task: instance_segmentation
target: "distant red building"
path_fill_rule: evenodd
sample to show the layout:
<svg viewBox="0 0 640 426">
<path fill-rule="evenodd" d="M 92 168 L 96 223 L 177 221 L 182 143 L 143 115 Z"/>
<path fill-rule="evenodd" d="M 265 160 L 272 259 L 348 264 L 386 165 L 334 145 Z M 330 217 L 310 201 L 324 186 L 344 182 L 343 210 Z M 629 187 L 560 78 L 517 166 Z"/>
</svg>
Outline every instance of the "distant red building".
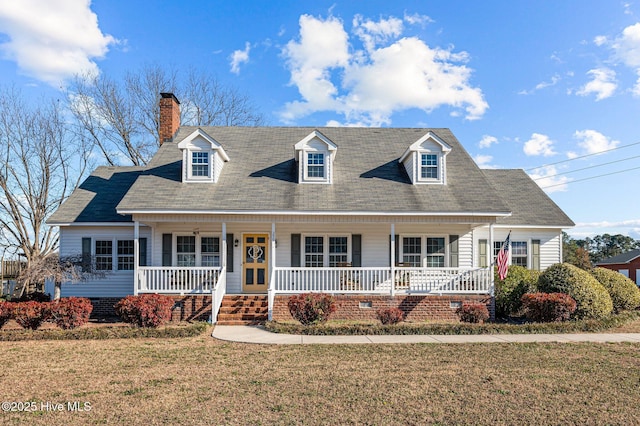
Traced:
<svg viewBox="0 0 640 426">
<path fill-rule="evenodd" d="M 640 285 L 640 249 L 636 249 L 625 253 L 602 260 L 595 265 L 597 266 L 617 271 L 628 277 L 637 284 Z"/>
</svg>

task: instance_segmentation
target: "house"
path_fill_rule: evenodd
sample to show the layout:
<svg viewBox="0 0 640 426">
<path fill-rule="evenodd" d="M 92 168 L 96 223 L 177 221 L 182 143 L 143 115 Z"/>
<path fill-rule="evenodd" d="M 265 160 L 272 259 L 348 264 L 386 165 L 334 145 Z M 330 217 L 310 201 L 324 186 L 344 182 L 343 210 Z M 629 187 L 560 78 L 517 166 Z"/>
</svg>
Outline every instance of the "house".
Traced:
<svg viewBox="0 0 640 426">
<path fill-rule="evenodd" d="M 266 304 L 270 319 L 290 318 L 286 305 L 290 294 L 313 291 L 335 294 L 338 306 L 337 318 L 374 318 L 377 308 L 397 306 L 404 310 L 408 319 L 455 318 L 455 309 L 465 300 L 481 301 L 492 308 L 493 278 L 491 265 L 501 243 L 511 231 L 510 263 L 541 270 L 562 260 L 561 230 L 575 224 L 522 170 L 481 170 L 448 128 L 195 127 L 179 126 L 179 101 L 170 93 L 161 96 L 161 146 L 147 167 L 101 167 L 94 171 L 52 216 L 48 224 L 60 226 L 60 254 L 90 254 L 98 270 L 110 271 L 104 278 L 62 286 L 62 296 L 82 296 L 91 298 L 98 311 L 109 308 L 120 298 L 129 294 L 158 293 L 173 295 L 183 318 L 211 315 L 215 322 L 225 299 Z M 250 312 L 250 308 L 237 305 L 236 312 Z"/>
<path fill-rule="evenodd" d="M 625 253 L 602 260 L 596 263 L 596 266 L 614 270 L 629 278 L 640 286 L 640 249 L 636 249 Z"/>
</svg>

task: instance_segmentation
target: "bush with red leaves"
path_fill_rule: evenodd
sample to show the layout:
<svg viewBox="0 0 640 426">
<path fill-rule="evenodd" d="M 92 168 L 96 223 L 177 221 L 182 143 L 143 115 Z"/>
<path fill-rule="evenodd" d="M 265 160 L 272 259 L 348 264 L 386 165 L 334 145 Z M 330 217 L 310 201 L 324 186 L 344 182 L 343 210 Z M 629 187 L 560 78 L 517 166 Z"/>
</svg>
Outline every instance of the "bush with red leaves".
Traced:
<svg viewBox="0 0 640 426">
<path fill-rule="evenodd" d="M 302 325 L 309 325 L 323 323 L 327 321 L 329 317 L 336 309 L 335 302 L 332 296 L 322 293 L 305 293 L 291 296 L 288 302 L 288 307 L 290 312 L 294 319 L 298 320 Z"/>
<path fill-rule="evenodd" d="M 34 330 L 38 329 L 50 316 L 50 302 L 42 302 L 31 301 L 27 302 L 13 303 L 13 317 L 18 324 L 22 327 Z"/>
<path fill-rule="evenodd" d="M 376 313 L 377 318 L 381 321 L 381 323 L 385 325 L 390 324 L 396 324 L 404 320 L 404 312 L 400 309 L 396 307 L 391 308 L 379 309 Z"/>
<path fill-rule="evenodd" d="M 471 323 L 483 323 L 490 318 L 488 310 L 484 303 L 474 302 L 463 302 L 461 306 L 456 311 L 457 314 L 462 322 Z"/>
<path fill-rule="evenodd" d="M 156 328 L 168 322 L 171 318 L 171 310 L 174 304 L 174 300 L 171 297 L 157 294 L 145 294 L 136 296 L 128 296 L 120 300 L 114 307 L 117 315 L 125 322 L 141 327 L 147 327 Z"/>
<path fill-rule="evenodd" d="M 531 321 L 540 322 L 559 322 L 568 320 L 572 314 L 576 311 L 577 305 L 576 301 L 570 296 L 564 293 L 529 293 L 522 296 L 521 300 L 524 308 L 526 317 Z"/>
<path fill-rule="evenodd" d="M 63 329 L 73 329 L 79 327 L 88 322 L 93 306 L 88 298 L 81 298 L 71 297 L 61 299 L 51 302 L 50 307 L 50 321 L 54 322 L 59 327 Z"/>
<path fill-rule="evenodd" d="M 13 317 L 13 303 L 4 301 L 0 301 L 0 328 Z"/>
</svg>

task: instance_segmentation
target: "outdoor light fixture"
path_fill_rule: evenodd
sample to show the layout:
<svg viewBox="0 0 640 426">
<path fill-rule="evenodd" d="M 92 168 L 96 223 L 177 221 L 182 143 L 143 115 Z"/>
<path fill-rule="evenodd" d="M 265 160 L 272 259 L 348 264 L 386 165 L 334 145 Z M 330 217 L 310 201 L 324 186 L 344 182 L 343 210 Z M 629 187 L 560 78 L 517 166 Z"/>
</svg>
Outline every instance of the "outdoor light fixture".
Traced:
<svg viewBox="0 0 640 426">
<path fill-rule="evenodd" d="M 240 240 L 236 239 L 234 241 L 234 247 L 238 247 L 239 243 L 239 241 Z"/>
</svg>

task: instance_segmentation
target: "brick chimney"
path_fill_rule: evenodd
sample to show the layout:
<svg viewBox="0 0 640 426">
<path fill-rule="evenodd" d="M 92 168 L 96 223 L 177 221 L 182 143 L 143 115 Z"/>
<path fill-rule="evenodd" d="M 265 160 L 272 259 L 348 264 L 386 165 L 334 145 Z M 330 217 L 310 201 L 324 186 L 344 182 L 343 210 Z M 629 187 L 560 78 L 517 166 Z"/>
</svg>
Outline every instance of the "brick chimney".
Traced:
<svg viewBox="0 0 640 426">
<path fill-rule="evenodd" d="M 161 96 L 159 106 L 160 110 L 159 127 L 159 142 L 161 146 L 165 142 L 171 141 L 176 132 L 180 126 L 180 103 L 173 93 L 160 93 Z"/>
</svg>

